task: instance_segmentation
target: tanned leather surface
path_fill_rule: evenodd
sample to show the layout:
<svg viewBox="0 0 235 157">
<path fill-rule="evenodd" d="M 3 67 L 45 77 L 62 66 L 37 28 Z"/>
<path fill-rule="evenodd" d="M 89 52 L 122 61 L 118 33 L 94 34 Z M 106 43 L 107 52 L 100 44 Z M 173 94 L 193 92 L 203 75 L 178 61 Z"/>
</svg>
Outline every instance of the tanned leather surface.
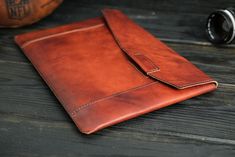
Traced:
<svg viewBox="0 0 235 157">
<path fill-rule="evenodd" d="M 168 47 L 149 33 L 132 21 L 120 11 L 112 9 L 103 9 L 103 17 L 96 18 L 85 21 L 67 25 L 45 30 L 38 31 L 16 36 L 15 40 L 54 93 L 71 117 L 81 132 L 89 134 L 106 127 L 132 118 L 193 97 L 216 89 L 218 83 L 208 76 L 187 60 Z"/>
<path fill-rule="evenodd" d="M 0 0 L 0 16 L 1 14 L 0 23 L 0 27 L 12 27 L 14 28 L 23 26 L 31 24 L 38 21 L 44 17 L 47 16 L 53 12 L 63 1 L 64 0 Z"/>
</svg>

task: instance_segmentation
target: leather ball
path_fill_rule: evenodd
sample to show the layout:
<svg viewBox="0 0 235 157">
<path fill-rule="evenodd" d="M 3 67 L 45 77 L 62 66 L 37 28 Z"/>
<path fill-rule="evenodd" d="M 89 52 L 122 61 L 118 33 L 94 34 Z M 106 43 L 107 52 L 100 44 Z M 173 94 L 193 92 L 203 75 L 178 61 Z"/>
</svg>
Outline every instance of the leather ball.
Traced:
<svg viewBox="0 0 235 157">
<path fill-rule="evenodd" d="M 32 24 L 33 23 L 38 21 L 44 17 L 50 14 L 54 10 L 61 4 L 63 0 L 0 0 L 0 27 L 19 27 Z"/>
</svg>

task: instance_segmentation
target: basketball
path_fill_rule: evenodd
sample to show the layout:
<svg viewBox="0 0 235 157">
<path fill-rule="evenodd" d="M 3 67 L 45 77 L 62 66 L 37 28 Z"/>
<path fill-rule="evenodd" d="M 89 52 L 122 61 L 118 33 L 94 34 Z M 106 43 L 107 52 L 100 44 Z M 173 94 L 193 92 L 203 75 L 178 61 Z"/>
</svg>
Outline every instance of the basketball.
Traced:
<svg viewBox="0 0 235 157">
<path fill-rule="evenodd" d="M 29 25 L 38 21 L 44 17 L 50 14 L 61 4 L 63 0 L 0 0 L 0 27 L 13 27 L 11 28 L 19 27 L 27 25 Z"/>
</svg>

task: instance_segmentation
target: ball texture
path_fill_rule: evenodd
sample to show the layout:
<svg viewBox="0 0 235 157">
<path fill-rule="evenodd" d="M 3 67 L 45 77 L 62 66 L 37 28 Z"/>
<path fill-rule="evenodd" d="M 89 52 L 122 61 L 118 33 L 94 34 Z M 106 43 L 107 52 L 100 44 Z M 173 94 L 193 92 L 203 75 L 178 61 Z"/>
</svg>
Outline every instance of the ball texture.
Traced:
<svg viewBox="0 0 235 157">
<path fill-rule="evenodd" d="M 63 0 L 0 0 L 0 27 L 19 27 L 31 24 L 38 21 L 44 17 L 48 15 L 61 4 Z"/>
</svg>

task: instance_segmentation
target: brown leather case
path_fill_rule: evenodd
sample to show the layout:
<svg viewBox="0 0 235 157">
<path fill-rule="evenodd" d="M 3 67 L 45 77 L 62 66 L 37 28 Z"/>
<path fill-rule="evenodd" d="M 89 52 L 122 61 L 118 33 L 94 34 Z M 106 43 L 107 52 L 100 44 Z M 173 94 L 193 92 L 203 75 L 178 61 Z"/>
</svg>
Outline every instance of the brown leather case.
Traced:
<svg viewBox="0 0 235 157">
<path fill-rule="evenodd" d="M 120 11 L 106 8 L 103 12 L 103 17 L 96 18 L 85 21 L 45 30 L 38 31 L 16 36 L 15 39 L 17 43 L 62 104 L 82 133 L 89 134 L 106 127 L 126 120 L 196 96 L 216 89 L 217 83 L 187 60 L 168 47 L 145 30 L 132 21 Z"/>
</svg>

